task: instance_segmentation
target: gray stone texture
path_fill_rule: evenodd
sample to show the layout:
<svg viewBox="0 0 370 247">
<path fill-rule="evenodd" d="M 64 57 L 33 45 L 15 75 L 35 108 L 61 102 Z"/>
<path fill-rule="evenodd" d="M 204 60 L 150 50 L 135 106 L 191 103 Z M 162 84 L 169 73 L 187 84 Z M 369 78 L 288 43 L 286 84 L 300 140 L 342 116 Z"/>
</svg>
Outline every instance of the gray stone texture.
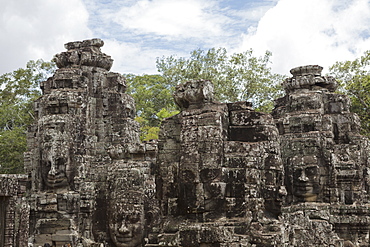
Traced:
<svg viewBox="0 0 370 247">
<path fill-rule="evenodd" d="M 27 246 L 28 240 L 28 230 L 30 211 L 29 205 L 24 195 L 26 193 L 27 185 L 27 176 L 25 175 L 14 174 L 10 175 L 0 174 L 0 246 L 7 247 L 20 246 Z"/>
<path fill-rule="evenodd" d="M 174 95 L 175 101 L 182 110 L 180 114 L 174 116 L 164 121 L 159 138 L 157 163 L 158 169 L 156 176 L 158 197 L 162 214 L 162 224 L 159 246 L 239 246 L 266 245 L 273 246 L 281 242 L 282 232 L 276 224 L 281 205 L 282 199 L 286 192 L 283 186 L 283 167 L 280 156 L 279 137 L 278 130 L 271 115 L 255 112 L 247 101 L 226 104 L 213 101 L 213 85 L 208 81 L 190 81 L 177 87 Z"/>
<path fill-rule="evenodd" d="M 67 51 L 56 55 L 57 72 L 40 86 L 44 94 L 35 102 L 36 122 L 28 130 L 28 151 L 25 155 L 25 169 L 28 175 L 0 175 L 0 246 L 48 246 L 99 247 L 156 246 L 211 247 L 298 246 L 369 246 L 370 214 L 369 200 L 370 166 L 370 144 L 368 139 L 360 135 L 360 122 L 357 116 L 349 111 L 350 101 L 346 96 L 335 93 L 336 83 L 334 78 L 321 76 L 322 66 L 301 66 L 291 70 L 292 77 L 282 82 L 287 95 L 277 100 L 272 114 L 255 112 L 249 102 L 219 103 L 214 100 L 212 82 L 204 80 L 189 81 L 176 87 L 174 98 L 182 112 L 163 121 L 158 141 L 141 143 L 139 139 L 139 124 L 134 120 L 135 106 L 133 98 L 126 94 L 125 79 L 118 73 L 109 72 L 113 60 L 101 51 L 103 40 L 94 39 L 65 44 Z"/>
<path fill-rule="evenodd" d="M 40 85 L 44 95 L 35 102 L 35 107 L 37 119 L 28 134 L 29 151 L 26 155 L 26 170 L 31 180 L 29 203 L 31 211 L 30 224 L 30 242 L 37 246 L 42 246 L 46 243 L 58 247 L 67 244 L 74 246 L 121 246 L 119 241 L 130 243 L 131 233 L 126 232 L 120 237 L 113 227 L 124 229 L 126 223 L 117 206 L 139 205 L 141 212 L 144 208 L 144 192 L 143 186 L 155 180 L 150 173 L 150 167 L 155 157 L 156 143 L 139 143 L 139 124 L 133 120 L 135 113 L 135 104 L 133 98 L 125 93 L 126 88 L 125 79 L 118 73 L 109 72 L 113 60 L 99 49 L 103 46 L 103 41 L 99 39 L 81 41 L 65 44 L 67 51 L 55 56 L 58 69 L 53 76 Z M 133 185 L 127 177 L 134 168 L 141 183 Z M 132 239 L 138 239 L 141 247 L 143 232 L 135 232 Z M 134 190 L 138 201 L 130 202 L 131 195 L 125 190 Z"/>
<path fill-rule="evenodd" d="M 285 239 L 286 246 L 301 246 L 309 243 L 313 246 L 368 246 L 369 242 L 369 173 L 369 162 L 370 152 L 368 139 L 360 135 L 360 122 L 357 115 L 349 111 L 350 101 L 346 96 L 334 93 L 336 82 L 334 78 L 321 76 L 322 67 L 316 65 L 295 68 L 291 70 L 293 77 L 286 80 L 283 85 L 287 93 L 283 98 L 277 100 L 276 108 L 273 113 L 280 134 L 282 158 L 285 172 L 285 185 L 288 193 L 282 213 L 282 221 L 286 224 Z"/>
</svg>

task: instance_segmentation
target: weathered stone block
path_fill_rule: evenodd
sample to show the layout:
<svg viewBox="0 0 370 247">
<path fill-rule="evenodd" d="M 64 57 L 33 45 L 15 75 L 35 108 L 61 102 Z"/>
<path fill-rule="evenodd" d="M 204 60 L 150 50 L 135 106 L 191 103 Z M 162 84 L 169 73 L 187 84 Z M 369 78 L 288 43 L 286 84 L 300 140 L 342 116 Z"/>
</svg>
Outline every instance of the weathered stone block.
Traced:
<svg viewBox="0 0 370 247">
<path fill-rule="evenodd" d="M 230 114 L 230 125 L 233 126 L 249 126 L 264 125 L 269 124 L 273 125 L 274 123 L 273 119 L 271 115 L 259 112 L 253 111 L 240 110 L 238 111 L 231 111 Z"/>
</svg>

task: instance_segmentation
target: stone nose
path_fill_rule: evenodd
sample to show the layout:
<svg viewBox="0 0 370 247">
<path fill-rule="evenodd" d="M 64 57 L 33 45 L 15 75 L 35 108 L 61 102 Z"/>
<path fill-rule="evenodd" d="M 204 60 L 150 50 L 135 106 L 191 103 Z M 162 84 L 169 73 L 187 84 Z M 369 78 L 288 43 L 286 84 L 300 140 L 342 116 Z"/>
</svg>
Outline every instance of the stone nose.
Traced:
<svg viewBox="0 0 370 247">
<path fill-rule="evenodd" d="M 48 174 L 53 176 L 57 175 L 57 170 L 55 166 L 54 162 L 51 162 L 51 167 L 48 173 Z"/>
<path fill-rule="evenodd" d="M 122 222 L 121 227 L 118 229 L 120 233 L 126 234 L 129 233 L 129 230 L 126 225 L 125 222 Z"/>
<path fill-rule="evenodd" d="M 300 181 L 306 182 L 310 179 L 305 175 L 305 172 L 306 171 L 302 170 L 301 174 L 298 179 Z"/>
</svg>

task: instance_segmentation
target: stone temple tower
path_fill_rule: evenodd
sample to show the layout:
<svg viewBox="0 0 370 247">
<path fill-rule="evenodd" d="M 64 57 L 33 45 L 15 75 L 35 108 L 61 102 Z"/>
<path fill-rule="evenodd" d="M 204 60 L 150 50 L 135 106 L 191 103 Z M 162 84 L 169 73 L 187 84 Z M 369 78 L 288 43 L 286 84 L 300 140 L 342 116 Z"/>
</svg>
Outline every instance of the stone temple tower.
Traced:
<svg viewBox="0 0 370 247">
<path fill-rule="evenodd" d="M 38 246 L 47 243 L 54 246 L 62 246 L 66 244 L 92 246 L 95 241 L 109 242 L 108 225 L 106 213 L 108 167 L 115 160 L 129 160 L 134 156 L 139 161 L 144 155 L 145 146 L 139 143 L 139 124 L 134 121 L 135 107 L 133 98 L 124 93 L 126 88 L 124 77 L 117 73 L 109 72 L 113 61 L 111 57 L 101 52 L 103 41 L 99 39 L 93 39 L 80 42 L 72 42 L 65 45 L 67 51 L 56 55 L 55 59 L 58 69 L 53 76 L 41 84 L 43 96 L 38 99 L 35 105 L 37 119 L 34 125 L 29 128 L 28 141 L 29 151 L 26 155 L 26 170 L 31 179 L 30 214 L 30 233 L 31 241 Z M 95 209 L 98 203 L 99 210 Z"/>
<path fill-rule="evenodd" d="M 35 103 L 36 118 L 28 133 L 28 151 L 25 155 L 25 168 L 27 175 L 0 175 L 0 246 L 25 247 L 27 242 L 33 246 L 74 247 L 129 247 L 182 246 L 186 247 L 323 246 L 370 246 L 370 144 L 368 139 L 360 135 L 360 123 L 357 115 L 349 111 L 350 101 L 346 96 L 335 93 L 336 83 L 334 78 L 321 75 L 322 67 L 316 65 L 298 67 L 291 70 L 292 76 L 282 83 L 287 95 L 277 100 L 272 114 L 256 112 L 249 102 L 220 103 L 214 100 L 212 83 L 206 80 L 190 81 L 176 86 L 174 99 L 182 112 L 163 121 L 158 141 L 141 143 L 139 137 L 139 124 L 134 120 L 135 106 L 133 98 L 125 93 L 126 89 L 125 79 L 119 74 L 110 72 L 113 60 L 101 51 L 103 41 L 98 39 L 66 43 L 66 51 L 54 56 L 58 69 L 54 75 L 41 84 L 43 94 Z"/>
<path fill-rule="evenodd" d="M 167 119 L 163 122 L 159 138 L 156 181 L 158 198 L 162 215 L 162 226 L 159 241 L 159 246 L 276 246 L 280 241 L 281 233 L 279 227 L 275 225 L 280 210 L 281 200 L 280 196 L 285 194 L 283 187 L 283 166 L 280 158 L 279 135 L 271 115 L 254 111 L 249 102 L 221 103 L 214 101 L 213 94 L 213 86 L 210 81 L 201 80 L 187 82 L 177 86 L 174 95 L 175 101 L 182 110 L 179 114 Z"/>
<path fill-rule="evenodd" d="M 298 67 L 291 70 L 293 77 L 286 79 L 283 83 L 286 92 L 286 96 L 277 100 L 277 104 L 273 113 L 280 133 L 282 158 L 285 172 L 285 184 L 288 194 L 286 198 L 286 206 L 283 210 L 286 223 L 290 222 L 287 232 L 294 236 L 294 232 L 298 233 L 294 241 L 288 239 L 292 246 L 300 246 L 311 243 L 316 246 L 328 244 L 334 244 L 338 246 L 339 237 L 357 246 L 365 246 L 369 241 L 369 217 L 365 214 L 369 197 L 369 140 L 360 134 L 360 122 L 358 116 L 350 111 L 350 101 L 348 97 L 334 92 L 337 86 L 335 79 L 321 75 L 322 67 L 315 65 Z M 322 240 L 320 235 L 327 235 Z M 332 229 L 338 236 L 333 235 Z"/>
</svg>

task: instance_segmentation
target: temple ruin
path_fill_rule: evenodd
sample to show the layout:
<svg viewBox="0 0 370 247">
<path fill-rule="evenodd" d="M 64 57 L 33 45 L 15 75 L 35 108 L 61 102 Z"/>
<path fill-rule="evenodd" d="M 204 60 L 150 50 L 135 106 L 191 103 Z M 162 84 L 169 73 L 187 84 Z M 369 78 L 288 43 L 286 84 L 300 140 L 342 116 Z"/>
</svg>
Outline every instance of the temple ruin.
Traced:
<svg viewBox="0 0 370 247">
<path fill-rule="evenodd" d="M 109 71 L 114 61 L 101 51 L 103 40 L 94 39 L 67 43 L 65 51 L 55 56 L 58 71 L 40 86 L 43 94 L 35 103 L 36 120 L 28 132 L 28 150 L 25 154 L 25 175 L 0 175 L 0 247 L 52 246 L 95 247 L 181 246 L 185 247 L 322 246 L 370 246 L 370 141 L 360 134 L 359 116 L 349 111 L 350 101 L 348 97 L 334 92 L 337 86 L 335 79 L 321 75 L 322 67 L 315 65 L 298 67 L 291 70 L 292 77 L 282 83 L 287 95 L 276 100 L 272 114 L 256 112 L 248 102 L 221 103 L 214 100 L 212 83 L 206 80 L 190 81 L 175 87 L 174 100 L 182 112 L 163 121 L 158 141 L 140 142 L 140 128 L 135 119 L 135 101 L 126 92 L 126 81 L 120 74 Z"/>
</svg>

